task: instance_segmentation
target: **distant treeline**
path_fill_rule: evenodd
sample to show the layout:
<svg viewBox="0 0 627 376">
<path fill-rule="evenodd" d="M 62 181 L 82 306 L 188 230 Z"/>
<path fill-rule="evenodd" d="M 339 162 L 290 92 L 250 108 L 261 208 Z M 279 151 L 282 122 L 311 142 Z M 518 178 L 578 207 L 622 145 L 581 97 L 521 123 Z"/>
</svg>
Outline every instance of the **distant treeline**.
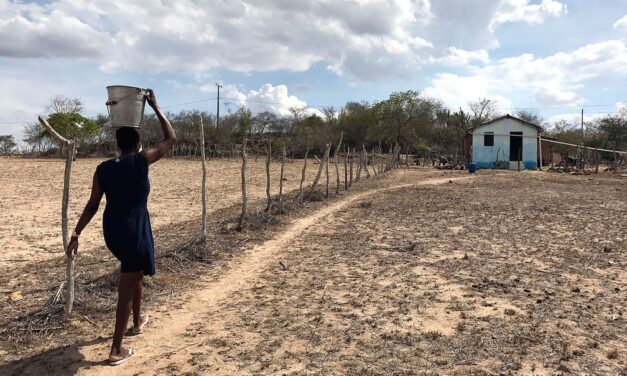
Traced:
<svg viewBox="0 0 627 376">
<path fill-rule="evenodd" d="M 404 152 L 426 154 L 435 157 L 443 155 L 465 155 L 465 135 L 474 127 L 501 115 L 496 101 L 484 98 L 468 104 L 468 110 L 461 109 L 451 112 L 440 100 L 422 95 L 415 91 L 392 93 L 388 99 L 374 103 L 350 102 L 341 108 L 325 108 L 313 111 L 305 108 L 291 108 L 289 113 L 282 115 L 266 112 L 255 114 L 252 119 L 252 126 L 247 128 L 250 152 L 263 152 L 268 140 L 286 146 L 289 155 L 295 157 L 302 156 L 306 149 L 321 156 L 327 143 L 336 142 L 343 131 L 343 145 L 353 148 L 387 152 L 398 144 Z M 199 125 L 202 117 L 207 155 L 211 157 L 222 157 L 235 154 L 241 148 L 242 132 L 239 119 L 247 111 L 242 110 L 221 115 L 218 123 L 214 114 L 198 111 L 169 112 L 167 116 L 176 131 L 178 142 L 172 152 L 173 156 L 200 155 Z M 115 144 L 112 130 L 105 115 L 98 115 L 94 120 L 81 116 L 83 107 L 80 100 L 57 95 L 50 101 L 48 122 L 62 135 L 76 140 L 79 155 L 106 156 L 115 154 Z M 537 114 L 522 110 L 513 114 L 523 119 L 544 126 L 546 135 L 561 141 L 576 144 L 585 142 L 586 146 L 622 150 L 627 145 L 627 109 L 585 124 L 585 141 L 579 125 L 562 121 L 550 125 Z M 20 153 L 25 154 L 54 155 L 61 152 L 39 123 L 34 123 L 25 127 L 24 147 L 19 150 L 12 136 L 0 136 L 0 154 Z M 147 115 L 140 131 L 142 143 L 145 147 L 160 141 L 163 134 L 155 115 Z M 568 147 L 555 149 L 568 155 Z"/>
</svg>

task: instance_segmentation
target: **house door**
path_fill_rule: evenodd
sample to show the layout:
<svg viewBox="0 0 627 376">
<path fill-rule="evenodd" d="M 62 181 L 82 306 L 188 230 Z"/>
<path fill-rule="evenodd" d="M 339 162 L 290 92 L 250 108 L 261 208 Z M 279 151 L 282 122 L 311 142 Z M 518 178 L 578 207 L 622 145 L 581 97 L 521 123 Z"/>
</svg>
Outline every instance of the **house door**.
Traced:
<svg viewBox="0 0 627 376">
<path fill-rule="evenodd" d="M 523 140 L 522 135 L 523 137 L 523 132 L 510 132 L 510 154 L 509 161 L 522 161 L 523 149 L 522 151 Z"/>
</svg>

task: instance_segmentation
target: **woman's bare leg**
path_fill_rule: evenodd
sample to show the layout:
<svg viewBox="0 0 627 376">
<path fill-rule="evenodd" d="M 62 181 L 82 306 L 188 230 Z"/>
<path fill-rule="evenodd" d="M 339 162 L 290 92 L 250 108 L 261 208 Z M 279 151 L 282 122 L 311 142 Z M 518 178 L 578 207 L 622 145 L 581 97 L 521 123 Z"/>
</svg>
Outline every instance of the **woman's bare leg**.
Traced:
<svg viewBox="0 0 627 376">
<path fill-rule="evenodd" d="M 120 358 L 126 355 L 128 350 L 122 349 L 121 345 L 131 312 L 133 304 L 133 296 L 138 280 L 142 278 L 143 272 L 139 272 L 125 273 L 121 273 L 118 286 L 118 302 L 116 312 L 116 320 L 110 357 Z"/>
<path fill-rule="evenodd" d="M 138 328 L 141 324 L 141 307 L 143 295 L 143 274 L 138 280 L 134 290 L 133 297 L 133 304 L 132 308 L 133 316 L 133 322 L 135 327 Z"/>
</svg>

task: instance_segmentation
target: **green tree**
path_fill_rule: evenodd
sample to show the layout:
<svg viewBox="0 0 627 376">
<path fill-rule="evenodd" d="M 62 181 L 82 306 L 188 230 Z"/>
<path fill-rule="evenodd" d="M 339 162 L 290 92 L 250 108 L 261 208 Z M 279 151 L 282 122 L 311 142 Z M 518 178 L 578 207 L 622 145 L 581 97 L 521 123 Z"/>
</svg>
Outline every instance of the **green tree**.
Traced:
<svg viewBox="0 0 627 376">
<path fill-rule="evenodd" d="M 355 146 L 364 144 L 369 140 L 373 141 L 378 144 L 383 139 L 376 133 L 377 117 L 375 109 L 366 102 L 348 102 L 340 112 L 338 116 L 338 121 L 339 127 L 344 133 L 344 143 L 348 145 Z M 372 129 L 371 136 L 369 138 L 369 129 Z"/>
<path fill-rule="evenodd" d="M 388 99 L 377 103 L 375 107 L 380 121 L 376 128 L 369 133 L 381 138 L 385 141 L 398 144 L 402 142 L 402 136 L 405 129 L 409 126 L 410 122 L 416 118 L 418 107 L 419 107 L 420 99 L 418 92 L 410 90 L 403 92 L 393 92 Z"/>
<path fill-rule="evenodd" d="M 74 139 L 81 143 L 88 142 L 93 137 L 97 136 L 100 132 L 100 126 L 93 120 L 84 117 L 78 113 L 62 112 L 51 114 L 48 118 L 48 122 L 54 130 L 67 139 L 73 140 Z"/>
</svg>

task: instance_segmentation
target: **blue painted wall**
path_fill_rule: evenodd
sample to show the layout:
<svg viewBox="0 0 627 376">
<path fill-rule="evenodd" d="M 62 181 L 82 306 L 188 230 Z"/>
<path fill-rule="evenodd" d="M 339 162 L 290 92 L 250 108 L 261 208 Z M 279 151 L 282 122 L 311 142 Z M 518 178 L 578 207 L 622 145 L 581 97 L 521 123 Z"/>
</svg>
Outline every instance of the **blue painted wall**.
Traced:
<svg viewBox="0 0 627 376">
<path fill-rule="evenodd" d="M 522 160 L 526 169 L 537 169 L 537 143 L 538 129 L 530 125 L 511 118 L 504 118 L 494 122 L 480 126 L 472 131 L 472 162 L 476 164 L 478 168 L 495 168 L 498 154 L 498 160 L 505 163 L 506 168 L 517 169 L 516 161 L 509 163 L 510 145 L 510 132 L 523 132 L 523 141 Z M 494 146 L 484 146 L 484 134 L 487 132 L 493 132 L 494 136 Z"/>
</svg>

